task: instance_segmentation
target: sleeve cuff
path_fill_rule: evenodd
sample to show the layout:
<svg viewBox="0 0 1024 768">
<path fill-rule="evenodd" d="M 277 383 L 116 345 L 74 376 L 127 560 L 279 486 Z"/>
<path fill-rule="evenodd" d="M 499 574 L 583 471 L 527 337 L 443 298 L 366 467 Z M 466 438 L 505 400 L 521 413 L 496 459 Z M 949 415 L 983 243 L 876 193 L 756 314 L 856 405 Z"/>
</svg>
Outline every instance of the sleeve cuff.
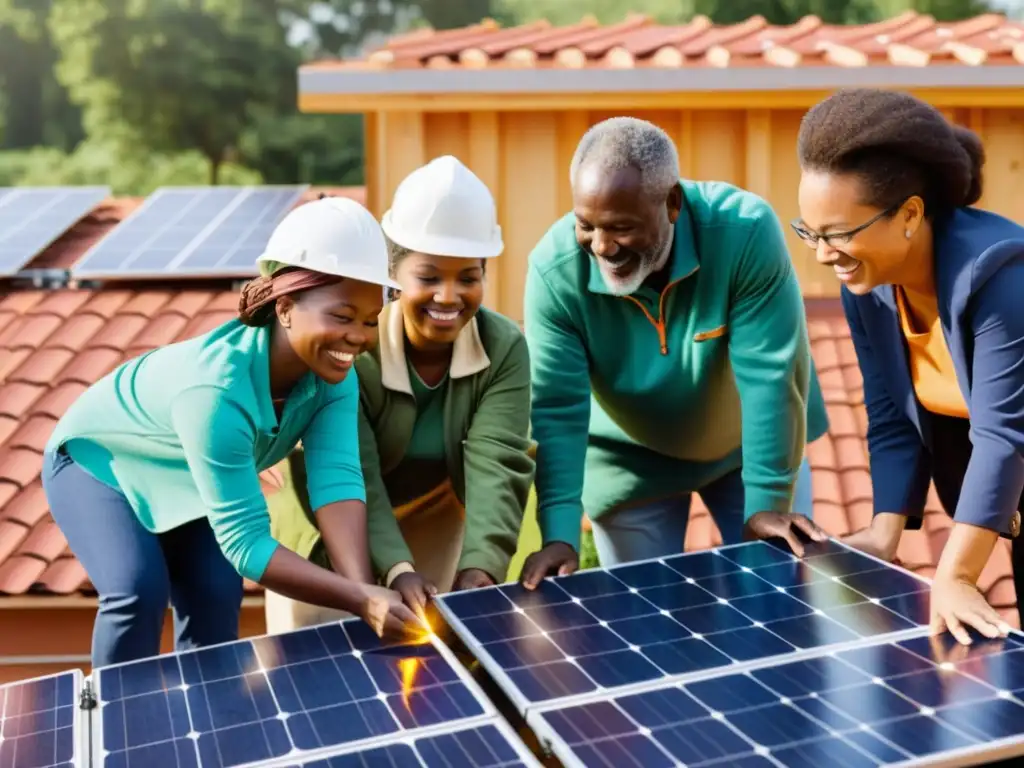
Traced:
<svg viewBox="0 0 1024 768">
<path fill-rule="evenodd" d="M 583 516 L 582 508 L 574 505 L 563 505 L 550 508 L 542 512 L 538 509 L 538 521 L 540 525 L 542 536 L 542 542 L 544 546 L 554 542 L 563 542 L 568 544 L 578 553 L 580 549 L 580 542 Z"/>
<path fill-rule="evenodd" d="M 402 561 L 396 564 L 387 573 L 385 579 L 385 586 L 390 589 L 392 584 L 397 577 L 403 574 L 416 571 L 414 567 L 411 563 Z"/>
<path fill-rule="evenodd" d="M 793 493 L 777 490 L 773 488 L 750 486 L 745 487 L 744 521 L 748 520 L 758 513 L 765 512 L 774 512 L 785 513 L 791 511 L 793 500 Z"/>
<path fill-rule="evenodd" d="M 329 504 L 344 501 L 358 501 L 366 504 L 366 498 L 365 485 L 358 483 L 332 483 L 321 488 L 314 486 L 309 489 L 309 494 L 311 513 L 315 513 L 319 509 Z"/>
<path fill-rule="evenodd" d="M 236 567 L 239 573 L 245 578 L 256 583 L 260 583 L 269 564 L 279 544 L 275 539 L 269 536 L 265 536 L 253 543 L 244 559 Z"/>
</svg>

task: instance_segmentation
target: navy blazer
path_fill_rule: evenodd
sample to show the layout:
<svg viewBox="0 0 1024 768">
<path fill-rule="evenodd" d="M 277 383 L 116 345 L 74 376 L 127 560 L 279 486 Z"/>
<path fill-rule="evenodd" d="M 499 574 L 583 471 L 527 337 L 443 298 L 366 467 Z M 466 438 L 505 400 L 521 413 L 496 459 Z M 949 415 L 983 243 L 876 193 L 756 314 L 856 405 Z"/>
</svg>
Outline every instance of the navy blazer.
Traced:
<svg viewBox="0 0 1024 768">
<path fill-rule="evenodd" d="M 1024 227 L 995 214 L 965 207 L 935 228 L 935 283 L 941 325 L 969 411 L 972 452 L 954 519 L 1009 535 L 1024 485 Z M 920 528 L 931 473 L 944 471 L 931 465 L 931 414 L 920 405 L 913 388 L 906 344 L 898 318 L 893 286 L 882 286 L 861 297 L 842 289 L 842 304 L 849 324 L 864 383 L 864 394 L 868 417 L 868 442 L 874 493 L 874 511 L 908 514 L 908 529 Z"/>
</svg>

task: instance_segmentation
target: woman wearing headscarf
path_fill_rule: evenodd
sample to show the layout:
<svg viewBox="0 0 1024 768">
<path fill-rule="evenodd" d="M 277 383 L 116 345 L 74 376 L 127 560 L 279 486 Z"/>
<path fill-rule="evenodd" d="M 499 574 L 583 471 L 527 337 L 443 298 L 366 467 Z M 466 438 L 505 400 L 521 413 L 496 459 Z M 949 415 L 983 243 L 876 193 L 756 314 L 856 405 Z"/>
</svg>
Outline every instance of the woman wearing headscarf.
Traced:
<svg viewBox="0 0 1024 768">
<path fill-rule="evenodd" d="M 863 379 L 875 513 L 871 526 L 848 537 L 848 543 L 888 560 L 894 558 L 903 528 L 919 529 L 930 481 L 954 523 L 937 567 L 931 594 L 931 626 L 935 633 L 948 629 L 961 643 L 970 643 L 967 626 L 993 638 L 1009 629 L 980 592 L 976 583 L 1000 536 L 1011 538 L 1017 595 L 1024 595 L 1024 545 L 1019 537 L 1024 483 L 1024 315 L 1019 304 L 1024 293 L 1024 227 L 996 214 L 972 208 L 982 195 L 983 146 L 974 132 L 951 124 L 934 108 L 905 93 L 865 89 L 840 92 L 817 105 L 804 117 L 799 136 L 801 218 L 793 226 L 842 283 L 842 298 Z"/>
<path fill-rule="evenodd" d="M 100 596 L 91 654 L 94 668 L 158 654 L 168 600 L 173 608 L 178 650 L 236 640 L 244 577 L 301 600 L 361 615 L 378 632 L 402 633 L 417 621 L 397 593 L 372 585 L 366 533 L 365 494 L 358 452 L 358 383 L 350 373 L 356 357 L 375 342 L 387 275 L 387 250 L 380 228 L 369 212 L 351 200 L 327 198 L 298 207 L 279 224 L 259 261 L 261 276 L 243 288 L 238 317 L 197 338 L 163 347 L 124 363 L 84 392 L 58 423 L 44 453 L 43 483 L 53 516 Z M 311 502 L 336 574 L 302 559 L 273 539 L 258 473 L 284 459 L 300 439 L 304 445 Z"/>
<path fill-rule="evenodd" d="M 408 606 L 421 610 L 431 594 L 502 583 L 515 548 L 534 473 L 529 434 L 530 389 L 528 352 L 522 332 L 511 320 L 482 307 L 487 262 L 504 251 L 494 201 L 487 187 L 454 157 L 444 156 L 415 171 L 401 183 L 381 224 L 388 240 L 391 273 L 401 289 L 400 297 L 382 311 L 379 346 L 356 359 L 361 393 L 361 454 L 366 480 L 372 561 L 384 584 L 402 594 Z M 303 500 L 308 517 L 299 512 L 275 523 L 280 537 L 320 563 L 331 554 L 315 536 L 316 517 L 307 512 L 316 506 Z M 334 618 L 333 613 L 267 595 L 268 629 L 275 632 Z"/>
</svg>

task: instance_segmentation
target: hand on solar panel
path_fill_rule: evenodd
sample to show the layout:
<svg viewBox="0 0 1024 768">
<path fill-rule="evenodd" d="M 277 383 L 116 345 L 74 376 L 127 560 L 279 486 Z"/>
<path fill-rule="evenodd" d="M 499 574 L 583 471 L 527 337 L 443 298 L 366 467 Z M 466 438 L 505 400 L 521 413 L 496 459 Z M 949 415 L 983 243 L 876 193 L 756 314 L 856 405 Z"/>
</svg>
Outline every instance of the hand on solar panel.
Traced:
<svg viewBox="0 0 1024 768">
<path fill-rule="evenodd" d="M 372 585 L 361 585 L 365 595 L 359 614 L 378 636 L 393 639 L 419 638 L 429 629 L 424 620 L 419 617 L 404 603 L 401 595 L 394 590 Z"/>
<path fill-rule="evenodd" d="M 800 539 L 802 535 L 814 541 L 826 541 L 829 535 L 806 516 L 794 513 L 761 512 L 752 516 L 746 523 L 744 533 L 747 539 L 759 539 L 780 538 L 786 541 L 793 553 L 800 558 L 804 555 L 804 549 Z"/>
<path fill-rule="evenodd" d="M 391 583 L 391 589 L 399 593 L 405 604 L 418 616 L 423 617 L 429 599 L 437 594 L 437 587 L 414 570 L 398 575 Z"/>
<path fill-rule="evenodd" d="M 930 627 L 933 634 L 940 634 L 948 630 L 959 643 L 969 646 L 972 642 L 967 627 L 975 629 L 985 637 L 992 638 L 1005 637 L 1010 629 L 995 610 L 989 605 L 977 586 L 964 579 L 948 577 L 937 575 L 933 584 L 931 596 Z"/>
<path fill-rule="evenodd" d="M 496 582 L 488 573 L 480 569 L 474 568 L 468 568 L 461 571 L 457 574 L 453 588 L 453 591 L 458 591 L 493 586 Z"/>
<path fill-rule="evenodd" d="M 523 566 L 521 579 L 524 587 L 531 590 L 535 589 L 546 576 L 556 573 L 560 576 L 568 575 L 576 571 L 579 566 L 578 556 L 574 548 L 564 542 L 552 542 L 528 557 Z"/>
</svg>

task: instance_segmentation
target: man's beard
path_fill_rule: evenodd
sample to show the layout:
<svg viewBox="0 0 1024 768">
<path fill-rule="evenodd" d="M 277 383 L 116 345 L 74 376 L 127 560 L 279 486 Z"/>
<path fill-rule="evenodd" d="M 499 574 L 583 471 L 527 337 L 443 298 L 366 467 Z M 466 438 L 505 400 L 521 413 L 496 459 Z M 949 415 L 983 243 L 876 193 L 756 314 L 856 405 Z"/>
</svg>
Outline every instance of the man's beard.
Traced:
<svg viewBox="0 0 1024 768">
<path fill-rule="evenodd" d="M 641 253 L 620 246 L 619 254 L 626 252 L 627 258 L 621 261 L 622 265 L 637 264 L 636 270 L 621 278 L 615 274 L 615 268 L 607 261 L 596 257 L 598 267 L 611 294 L 618 296 L 626 296 L 635 292 L 649 276 L 665 268 L 671 253 L 673 231 L 670 227 L 662 241 L 646 252 Z"/>
</svg>

